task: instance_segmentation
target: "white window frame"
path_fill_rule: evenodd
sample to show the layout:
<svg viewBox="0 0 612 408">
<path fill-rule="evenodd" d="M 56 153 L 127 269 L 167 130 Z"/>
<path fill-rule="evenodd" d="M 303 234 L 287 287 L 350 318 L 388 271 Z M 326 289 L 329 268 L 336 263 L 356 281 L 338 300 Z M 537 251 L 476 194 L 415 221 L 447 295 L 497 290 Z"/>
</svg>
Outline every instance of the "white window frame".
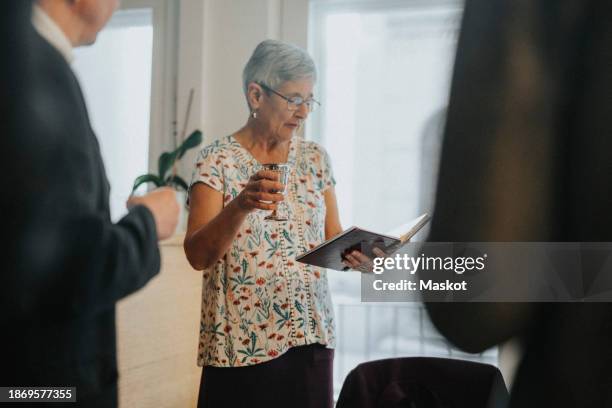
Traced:
<svg viewBox="0 0 612 408">
<path fill-rule="evenodd" d="M 174 0 L 122 0 L 119 10 L 152 9 L 153 17 L 153 39 L 151 81 L 150 122 L 148 165 L 149 172 L 157 173 L 158 157 L 164 151 L 172 148 L 176 124 L 177 86 L 178 36 L 177 32 L 178 22 L 178 2 Z"/>
</svg>

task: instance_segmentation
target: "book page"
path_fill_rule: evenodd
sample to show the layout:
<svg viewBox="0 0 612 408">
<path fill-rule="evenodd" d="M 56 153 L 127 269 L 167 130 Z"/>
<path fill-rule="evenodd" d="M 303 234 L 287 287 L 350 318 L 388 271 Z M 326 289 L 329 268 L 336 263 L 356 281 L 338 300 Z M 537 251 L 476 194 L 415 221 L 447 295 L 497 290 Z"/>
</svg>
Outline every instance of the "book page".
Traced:
<svg viewBox="0 0 612 408">
<path fill-rule="evenodd" d="M 412 220 L 407 223 L 401 225 L 386 233 L 386 235 L 399 239 L 404 235 L 408 234 L 408 238 L 414 235 L 429 219 L 429 215 L 426 213 Z"/>
</svg>

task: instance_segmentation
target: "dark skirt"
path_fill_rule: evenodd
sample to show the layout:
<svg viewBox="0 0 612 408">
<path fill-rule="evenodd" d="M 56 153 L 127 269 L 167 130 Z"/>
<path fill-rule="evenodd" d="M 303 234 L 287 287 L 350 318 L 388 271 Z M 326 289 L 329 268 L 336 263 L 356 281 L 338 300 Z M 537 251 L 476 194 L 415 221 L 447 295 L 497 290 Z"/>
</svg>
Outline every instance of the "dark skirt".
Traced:
<svg viewBox="0 0 612 408">
<path fill-rule="evenodd" d="M 200 387 L 198 408 L 219 408 L 246 407 L 253 408 L 264 407 L 268 408 L 281 407 L 304 408 L 333 408 L 333 361 L 334 351 L 318 344 L 291 348 L 284 354 L 270 361 L 246 367 L 204 367 Z"/>
</svg>

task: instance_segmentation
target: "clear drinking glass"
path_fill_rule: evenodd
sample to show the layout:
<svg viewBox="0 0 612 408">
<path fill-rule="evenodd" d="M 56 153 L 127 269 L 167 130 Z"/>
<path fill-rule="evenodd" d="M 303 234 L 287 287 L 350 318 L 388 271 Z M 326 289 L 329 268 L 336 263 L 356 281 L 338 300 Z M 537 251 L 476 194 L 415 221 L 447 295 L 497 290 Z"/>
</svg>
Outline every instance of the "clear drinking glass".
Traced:
<svg viewBox="0 0 612 408">
<path fill-rule="evenodd" d="M 290 166 L 288 164 L 274 163 L 270 163 L 268 164 L 263 164 L 261 169 L 265 170 L 277 172 L 279 175 L 279 182 L 283 184 L 284 187 L 282 191 L 277 192 L 286 196 L 288 189 L 288 182 L 290 170 Z M 272 213 L 264 218 L 265 220 L 280 221 L 288 221 L 288 210 L 284 201 L 278 203 L 277 209 L 272 211 Z"/>
</svg>

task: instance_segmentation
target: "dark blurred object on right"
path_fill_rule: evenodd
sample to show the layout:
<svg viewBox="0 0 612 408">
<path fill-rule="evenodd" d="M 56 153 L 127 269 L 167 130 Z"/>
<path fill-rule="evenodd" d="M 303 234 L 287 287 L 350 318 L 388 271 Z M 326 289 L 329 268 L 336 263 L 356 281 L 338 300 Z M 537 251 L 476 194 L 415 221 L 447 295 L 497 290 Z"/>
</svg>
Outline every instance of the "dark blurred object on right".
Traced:
<svg viewBox="0 0 612 408">
<path fill-rule="evenodd" d="M 435 210 L 428 241 L 564 241 L 573 242 L 612 241 L 612 5 L 609 1 L 581 0 L 467 0 L 456 60 L 443 145 Z M 479 352 L 515 337 L 519 338 L 525 351 L 516 374 L 511 394 L 510 407 L 612 407 L 612 305 L 575 303 L 428 303 L 427 307 L 435 326 L 456 345 L 471 352 Z"/>
</svg>

